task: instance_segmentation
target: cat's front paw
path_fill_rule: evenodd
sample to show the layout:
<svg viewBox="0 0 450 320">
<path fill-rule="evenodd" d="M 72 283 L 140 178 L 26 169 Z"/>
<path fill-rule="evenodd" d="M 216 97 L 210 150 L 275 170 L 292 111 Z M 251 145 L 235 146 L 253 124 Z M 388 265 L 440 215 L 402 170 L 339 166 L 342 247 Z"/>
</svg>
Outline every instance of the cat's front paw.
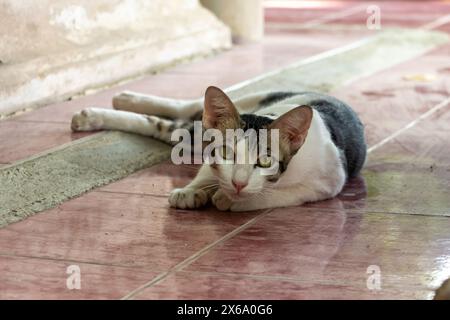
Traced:
<svg viewBox="0 0 450 320">
<path fill-rule="evenodd" d="M 186 188 L 181 189 L 174 189 L 171 193 L 169 197 L 169 203 L 171 207 L 182 209 L 194 209 L 202 207 L 206 205 L 208 201 L 208 195 L 204 190 L 198 189 Z"/>
<path fill-rule="evenodd" d="M 225 211 L 229 210 L 232 204 L 232 200 L 230 200 L 226 194 L 221 190 L 220 189 L 213 195 L 212 200 L 212 201 L 214 205 L 218 210 Z"/>
<path fill-rule="evenodd" d="M 71 127 L 72 131 L 88 131 L 101 129 L 103 122 L 102 118 L 100 113 L 93 108 L 88 108 L 74 114 L 72 118 Z"/>
</svg>

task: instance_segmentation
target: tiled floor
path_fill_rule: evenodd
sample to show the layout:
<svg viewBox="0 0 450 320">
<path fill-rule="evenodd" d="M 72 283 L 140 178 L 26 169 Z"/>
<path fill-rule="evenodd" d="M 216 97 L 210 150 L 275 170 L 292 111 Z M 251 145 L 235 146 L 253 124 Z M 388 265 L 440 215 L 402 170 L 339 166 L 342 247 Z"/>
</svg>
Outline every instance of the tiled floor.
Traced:
<svg viewBox="0 0 450 320">
<path fill-rule="evenodd" d="M 275 299 L 348 298 L 353 299 L 432 298 L 434 289 L 450 275 L 450 163 L 448 134 L 450 119 L 449 91 L 450 85 L 450 43 L 415 59 L 366 77 L 337 90 L 332 94 L 352 104 L 365 123 L 367 139 L 371 148 L 366 168 L 362 176 L 349 182 L 343 192 L 335 199 L 303 206 L 250 213 L 222 213 L 212 210 L 188 211 L 169 209 L 166 196 L 172 188 L 185 185 L 196 173 L 195 166 L 178 167 L 167 162 L 142 171 L 0 230 L 0 298 L 113 299 L 121 298 L 150 299 L 184 298 L 189 299 L 233 299 L 266 298 Z M 263 43 L 237 46 L 232 50 L 207 59 L 175 67 L 158 74 L 74 100 L 56 104 L 0 122 L 0 166 L 25 158 L 84 136 L 69 132 L 71 113 L 87 106 L 110 107 L 112 95 L 125 89 L 180 98 L 198 98 L 209 84 L 226 87 L 298 60 L 369 36 L 372 31 L 365 29 L 366 7 L 359 2 L 331 2 L 336 6 L 311 9 L 267 9 L 267 35 Z M 450 13 L 450 4 L 441 2 L 415 3 L 381 2 L 382 22 L 389 26 L 405 26 L 415 28 L 429 24 Z M 67 267 L 78 265 L 81 272 L 81 290 L 67 290 Z M 368 290 L 369 270 L 374 267 L 381 271 L 381 290 Z M 450 32 L 450 24 L 434 25 L 437 30 Z"/>
</svg>

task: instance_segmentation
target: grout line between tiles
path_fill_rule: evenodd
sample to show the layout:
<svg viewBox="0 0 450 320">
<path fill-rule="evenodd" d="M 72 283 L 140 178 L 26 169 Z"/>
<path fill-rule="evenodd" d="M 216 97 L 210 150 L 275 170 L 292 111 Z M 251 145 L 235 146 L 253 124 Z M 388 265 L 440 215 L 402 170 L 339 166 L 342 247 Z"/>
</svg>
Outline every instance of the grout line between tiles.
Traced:
<svg viewBox="0 0 450 320">
<path fill-rule="evenodd" d="M 163 198 L 168 198 L 169 196 L 169 194 L 160 194 L 136 192 L 130 192 L 118 191 L 100 190 L 94 190 L 93 193 L 106 193 L 115 194 L 132 195 L 136 195 L 152 197 Z"/>
<path fill-rule="evenodd" d="M 374 145 L 372 147 L 368 148 L 367 153 L 369 154 L 378 149 L 384 145 L 397 137 L 403 133 L 429 117 L 435 113 L 449 105 L 450 101 L 450 97 L 449 97 L 433 107 L 431 109 L 424 113 L 416 119 L 412 121 L 404 127 L 396 131 L 390 135 Z"/>
<path fill-rule="evenodd" d="M 394 215 L 399 216 L 397 215 L 404 216 L 416 216 L 420 217 L 441 218 L 445 218 L 450 219 L 450 213 L 445 214 L 432 214 L 418 213 L 398 212 L 390 212 L 382 211 L 372 210 L 368 212 L 361 212 L 364 210 L 354 210 L 350 209 L 346 211 L 349 212 L 367 214 L 378 214 Z"/>
<path fill-rule="evenodd" d="M 92 261 L 88 261 L 69 259 L 63 259 L 47 257 L 42 257 L 30 255 L 26 255 L 14 254 L 0 252 L 0 257 L 8 257 L 15 258 L 32 259 L 49 261 L 58 262 L 65 262 L 75 264 L 82 264 L 89 265 L 104 266 L 121 268 L 138 269 L 147 269 L 147 266 L 143 265 L 144 266 L 132 266 L 128 265 L 116 264 L 103 263 Z"/>
<path fill-rule="evenodd" d="M 344 282 L 332 280 L 320 280 L 316 278 L 311 281 L 311 279 L 304 278 L 292 276 L 275 275 L 265 275 L 242 273 L 223 272 L 199 271 L 190 271 L 183 270 L 176 272 L 179 274 L 201 275 L 210 276 L 233 277 L 238 277 L 257 280 L 276 281 L 280 281 L 300 283 L 311 284 L 311 283 L 323 285 L 334 285 L 347 286 L 349 282 Z M 428 288 L 424 286 L 417 285 L 407 286 L 401 283 L 401 287 L 404 288 L 418 289 L 419 288 L 427 290 L 433 290 L 437 288 Z M 361 284 L 365 287 L 365 281 Z M 395 288 L 392 285 L 388 287 Z"/>
<path fill-rule="evenodd" d="M 312 28 L 316 26 L 322 25 L 332 21 L 350 16 L 360 12 L 365 11 L 368 6 L 367 4 L 362 4 L 360 5 L 356 5 L 339 11 L 326 14 L 319 18 L 315 18 L 300 24 L 298 24 L 302 26 L 302 29 L 307 29 Z M 265 8 L 280 8 L 281 5 L 283 9 L 284 8 L 295 9 L 296 7 L 295 2 L 284 4 L 277 2 L 272 3 L 273 1 L 264 4 Z"/>
<path fill-rule="evenodd" d="M 259 215 L 255 217 L 228 233 L 217 240 L 209 244 L 189 257 L 185 259 L 167 271 L 160 274 L 148 282 L 125 295 L 121 300 L 127 300 L 132 299 L 135 295 L 152 286 L 159 283 L 166 278 L 174 273 L 179 271 L 207 253 L 212 249 L 223 243 L 241 232 L 258 221 L 272 211 L 272 209 L 268 209 Z"/>
<path fill-rule="evenodd" d="M 68 121 L 48 121 L 42 120 L 44 121 L 36 120 L 23 120 L 11 118 L 12 119 L 8 119 L 9 122 L 32 123 L 37 123 L 54 124 L 59 124 L 70 125 L 70 122 Z"/>
<path fill-rule="evenodd" d="M 450 13 L 449 15 L 445 15 L 438 18 L 428 23 L 421 26 L 420 28 L 428 30 L 432 30 L 447 24 L 450 22 Z"/>
<path fill-rule="evenodd" d="M 226 88 L 225 92 L 229 93 L 250 85 L 264 79 L 283 73 L 283 72 L 316 62 L 327 58 L 332 57 L 357 48 L 361 47 L 370 42 L 374 40 L 378 35 L 366 37 L 346 45 L 335 48 L 304 58 L 297 62 L 292 63 L 286 66 L 275 69 L 275 70 L 266 72 L 257 76 L 251 78 L 247 80 L 242 81 Z"/>
</svg>

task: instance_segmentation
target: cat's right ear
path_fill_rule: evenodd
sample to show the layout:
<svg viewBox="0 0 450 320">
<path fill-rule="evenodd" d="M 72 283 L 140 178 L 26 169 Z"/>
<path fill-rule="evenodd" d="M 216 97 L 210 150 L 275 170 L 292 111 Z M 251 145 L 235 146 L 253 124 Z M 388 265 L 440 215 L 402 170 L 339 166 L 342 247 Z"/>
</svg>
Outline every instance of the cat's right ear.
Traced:
<svg viewBox="0 0 450 320">
<path fill-rule="evenodd" d="M 240 118 L 239 113 L 230 99 L 222 90 L 213 86 L 207 88 L 205 94 L 203 115 L 202 119 L 204 128 L 208 129 L 212 128 L 224 131 L 227 129 L 235 129 L 240 128 Z"/>
<path fill-rule="evenodd" d="M 291 110 L 281 116 L 269 125 L 269 129 L 278 129 L 280 133 L 280 146 L 291 154 L 294 154 L 303 144 L 305 140 L 312 121 L 313 111 L 310 106 L 302 105 Z"/>
</svg>

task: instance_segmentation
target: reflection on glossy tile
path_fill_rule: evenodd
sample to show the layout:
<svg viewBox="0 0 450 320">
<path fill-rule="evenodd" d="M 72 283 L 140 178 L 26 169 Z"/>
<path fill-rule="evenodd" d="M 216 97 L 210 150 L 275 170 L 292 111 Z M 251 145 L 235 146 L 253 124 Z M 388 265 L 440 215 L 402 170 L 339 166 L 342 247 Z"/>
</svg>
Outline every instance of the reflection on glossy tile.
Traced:
<svg viewBox="0 0 450 320">
<path fill-rule="evenodd" d="M 195 176 L 199 167 L 192 165 L 175 165 L 168 161 L 166 162 L 138 172 L 127 177 L 117 182 L 108 185 L 99 189 L 99 191 L 118 192 L 157 195 L 167 195 L 175 188 L 185 187 Z"/>
<path fill-rule="evenodd" d="M 450 105 L 433 115 L 371 153 L 361 177 L 348 183 L 338 198 L 346 209 L 361 212 L 384 212 L 450 216 L 450 153 L 450 143 L 447 137 L 448 125 L 450 121 Z M 327 207 L 333 204 L 334 200 L 320 202 L 308 204 L 309 207 Z"/>
<path fill-rule="evenodd" d="M 79 263 L 75 262 L 16 257 L 0 256 L 0 299 L 119 299 L 131 291 L 145 283 L 158 274 L 153 270 L 146 270 L 134 268 L 113 267 L 109 266 Z M 80 289 L 74 289 L 70 290 L 67 286 L 67 280 L 73 273 L 67 273 L 69 266 L 78 266 L 80 273 Z M 74 283 L 69 281 L 69 285 Z"/>
<path fill-rule="evenodd" d="M 48 123 L 20 122 L 8 120 L 0 122 L 0 162 L 13 162 L 33 155 L 43 151 L 80 138 L 89 135 L 89 133 L 72 133 L 68 124 Z"/>
<path fill-rule="evenodd" d="M 223 299 L 227 300 L 240 299 L 244 300 L 249 299 L 287 299 L 385 299 L 430 299 L 434 294 L 429 290 L 418 288 L 414 291 L 409 288 L 386 288 L 381 291 L 372 290 L 362 287 L 356 287 L 351 284 L 342 284 L 322 283 L 313 279 L 309 281 L 300 281 L 271 278 L 265 278 L 245 277 L 236 275 L 210 274 L 180 272 L 169 277 L 163 281 L 137 294 L 133 299 Z"/>
<path fill-rule="evenodd" d="M 193 271 L 218 272 L 288 277 L 303 281 L 322 282 L 351 287 L 360 290 L 366 288 L 369 266 L 377 266 L 381 269 L 382 287 L 404 289 L 413 288 L 427 290 L 433 289 L 450 275 L 450 218 L 403 215 L 348 213 L 336 199 L 333 209 L 308 208 L 298 207 L 277 209 L 234 237 L 198 259 L 185 269 Z"/>
<path fill-rule="evenodd" d="M 0 253 L 28 256 L 125 266 L 144 266 L 152 270 L 164 270 L 175 265 L 212 242 L 218 239 L 255 216 L 256 213 L 244 213 L 240 214 L 222 213 L 213 210 L 191 211 L 177 210 L 169 208 L 167 198 L 137 195 L 94 192 L 69 201 L 54 209 L 43 212 L 18 223 L 10 225 L 0 230 Z"/>
</svg>

